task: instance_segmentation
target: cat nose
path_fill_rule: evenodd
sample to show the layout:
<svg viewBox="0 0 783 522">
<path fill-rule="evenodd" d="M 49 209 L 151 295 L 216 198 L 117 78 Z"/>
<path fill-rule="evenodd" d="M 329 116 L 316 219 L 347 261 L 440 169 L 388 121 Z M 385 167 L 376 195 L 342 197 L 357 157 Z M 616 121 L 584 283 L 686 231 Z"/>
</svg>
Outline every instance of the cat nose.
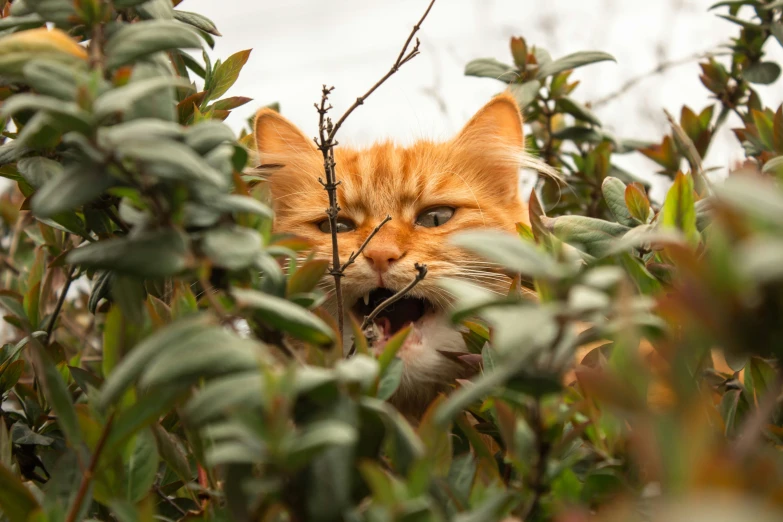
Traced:
<svg viewBox="0 0 783 522">
<path fill-rule="evenodd" d="M 384 273 L 390 268 L 391 264 L 400 259 L 404 254 L 397 245 L 380 243 L 375 246 L 371 242 L 363 251 L 363 255 L 370 265 L 380 273 Z"/>
</svg>

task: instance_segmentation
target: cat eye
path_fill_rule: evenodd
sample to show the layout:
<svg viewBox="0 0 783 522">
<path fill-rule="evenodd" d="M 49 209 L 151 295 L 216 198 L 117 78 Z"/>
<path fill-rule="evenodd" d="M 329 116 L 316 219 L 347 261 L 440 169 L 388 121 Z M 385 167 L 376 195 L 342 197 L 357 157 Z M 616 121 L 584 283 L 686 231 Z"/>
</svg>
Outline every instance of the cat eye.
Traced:
<svg viewBox="0 0 783 522">
<path fill-rule="evenodd" d="M 434 207 L 425 210 L 416 218 L 416 224 L 425 227 L 429 228 L 441 226 L 452 218 L 455 212 L 454 207 L 442 206 Z"/>
<path fill-rule="evenodd" d="M 352 231 L 356 229 L 355 223 L 351 219 L 342 217 L 337 217 L 337 233 L 340 233 Z M 330 224 L 328 218 L 316 224 L 323 233 L 331 233 Z"/>
</svg>

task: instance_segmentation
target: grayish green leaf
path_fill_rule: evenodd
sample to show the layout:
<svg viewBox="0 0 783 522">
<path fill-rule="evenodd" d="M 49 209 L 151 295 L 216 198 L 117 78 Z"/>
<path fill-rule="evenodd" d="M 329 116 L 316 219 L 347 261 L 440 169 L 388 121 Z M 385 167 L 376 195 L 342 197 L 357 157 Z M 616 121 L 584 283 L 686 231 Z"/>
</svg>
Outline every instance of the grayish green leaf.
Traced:
<svg viewBox="0 0 783 522">
<path fill-rule="evenodd" d="M 321 346 L 327 346 L 335 343 L 335 336 L 333 330 L 322 320 L 308 311 L 284 299 L 252 290 L 235 288 L 231 291 L 239 306 L 254 309 L 260 318 L 271 325 L 284 331 L 299 339 Z"/>
<path fill-rule="evenodd" d="M 583 51 L 575 53 L 566 56 L 542 65 L 539 70 L 536 76 L 537 79 L 542 79 L 564 71 L 573 69 L 594 63 L 605 61 L 616 61 L 614 57 L 608 53 L 596 51 Z"/>
<path fill-rule="evenodd" d="M 127 237 L 109 239 L 72 250 L 67 257 L 66 262 L 96 269 L 112 270 L 119 273 L 143 277 L 165 277 L 179 273 L 187 267 L 189 251 L 187 237 L 175 229 L 160 229 L 151 231 L 146 231 Z"/>
<path fill-rule="evenodd" d="M 466 65 L 464 75 L 469 76 L 484 77 L 493 78 L 508 83 L 512 82 L 519 77 L 519 72 L 513 67 L 498 61 L 493 58 L 482 58 L 473 60 Z"/>
<path fill-rule="evenodd" d="M 101 119 L 115 113 L 121 113 L 129 111 L 136 102 L 167 87 L 175 87 L 194 90 L 190 82 L 183 78 L 160 76 L 131 82 L 124 86 L 113 89 L 99 96 L 92 107 L 97 118 Z"/>
</svg>

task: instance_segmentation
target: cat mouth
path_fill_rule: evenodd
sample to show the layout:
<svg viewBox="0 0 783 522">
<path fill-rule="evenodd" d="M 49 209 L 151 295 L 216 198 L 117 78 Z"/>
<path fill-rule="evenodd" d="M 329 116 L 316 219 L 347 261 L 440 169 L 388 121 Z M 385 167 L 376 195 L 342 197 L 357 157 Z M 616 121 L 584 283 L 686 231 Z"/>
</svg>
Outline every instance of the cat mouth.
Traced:
<svg viewBox="0 0 783 522">
<path fill-rule="evenodd" d="M 435 307 L 428 299 L 406 296 L 384 308 L 373 320 L 374 325 L 379 329 L 383 338 L 388 338 L 409 325 L 415 323 L 431 312 L 435 311 Z M 380 304 L 397 293 L 387 288 L 376 288 L 357 300 L 352 309 L 357 318 L 363 319 L 370 315 Z"/>
</svg>

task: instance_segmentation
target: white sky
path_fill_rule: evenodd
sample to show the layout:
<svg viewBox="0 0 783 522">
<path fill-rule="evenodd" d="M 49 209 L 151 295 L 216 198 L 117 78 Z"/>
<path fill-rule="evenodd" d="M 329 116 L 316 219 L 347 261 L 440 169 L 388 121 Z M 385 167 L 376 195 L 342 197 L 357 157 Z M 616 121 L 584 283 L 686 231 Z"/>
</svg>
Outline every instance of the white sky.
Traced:
<svg viewBox="0 0 783 522">
<path fill-rule="evenodd" d="M 574 72 L 582 83 L 573 96 L 584 103 L 615 91 L 624 81 L 653 69 L 662 60 L 676 59 L 717 47 L 738 32 L 736 26 L 706 11 L 715 0 L 437 0 L 419 35 L 422 54 L 407 65 L 353 114 L 341 131 L 342 143 L 367 144 L 389 136 L 404 143 L 423 136 L 445 138 L 455 131 L 485 102 L 504 87 L 500 82 L 463 76 L 464 65 L 471 59 L 490 56 L 510 63 L 509 37 L 523 35 L 529 43 L 545 47 L 555 58 L 579 50 L 601 50 L 613 54 L 619 62 L 597 64 Z M 251 96 L 255 101 L 236 111 L 227 122 L 238 129 L 258 107 L 277 100 L 283 113 L 307 133 L 315 135 L 318 118 L 312 104 L 318 100 L 322 83 L 337 87 L 331 99 L 338 114 L 387 71 L 415 21 L 421 16 L 429 0 L 299 0 L 250 2 L 246 0 L 186 0 L 178 7 L 210 16 L 224 36 L 218 39 L 214 54 L 223 58 L 240 49 L 254 48 L 240 79 L 228 95 Z M 606 126 L 620 137 L 658 140 L 666 130 L 663 107 L 677 115 L 683 103 L 698 111 L 709 103 L 708 92 L 698 80 L 699 69 L 695 61 L 639 84 L 634 90 L 596 111 Z M 741 158 L 741 150 L 732 136 L 725 131 L 712 148 L 706 164 L 725 168 L 733 160 Z M 657 171 L 653 163 L 638 155 L 623 157 L 617 162 L 646 177 Z M 768 105 L 777 107 L 782 98 L 779 83 L 761 90 Z M 772 58 L 783 59 L 783 49 L 772 39 L 766 49 Z"/>
</svg>

